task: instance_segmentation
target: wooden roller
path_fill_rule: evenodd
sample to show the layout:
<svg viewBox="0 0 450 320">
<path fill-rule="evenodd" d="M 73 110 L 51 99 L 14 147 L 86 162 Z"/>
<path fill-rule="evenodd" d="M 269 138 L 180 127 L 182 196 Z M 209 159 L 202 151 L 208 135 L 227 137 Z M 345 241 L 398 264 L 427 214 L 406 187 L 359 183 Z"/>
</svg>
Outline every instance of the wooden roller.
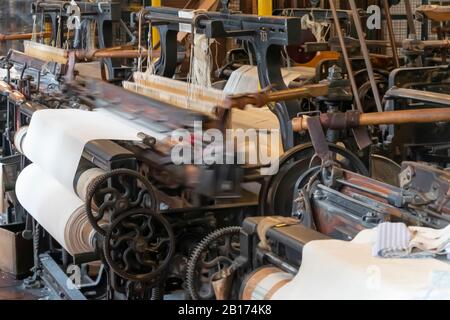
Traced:
<svg viewBox="0 0 450 320">
<path fill-rule="evenodd" d="M 396 125 L 416 123 L 450 122 L 450 108 L 430 108 L 428 109 L 423 109 L 405 110 L 381 112 L 367 113 L 361 113 L 354 111 L 350 111 L 346 113 L 340 113 L 320 114 L 320 120 L 323 128 L 340 130 L 347 128 L 355 128 L 363 126 L 376 125 Z M 307 117 L 303 116 L 292 119 L 293 131 L 298 132 L 308 130 Z"/>
<path fill-rule="evenodd" d="M 248 276 L 246 280 L 244 281 L 241 289 L 240 300 L 270 300 L 276 292 L 291 281 L 292 281 L 293 277 L 292 275 L 285 272 L 278 268 L 274 267 L 263 267 L 256 270 Z"/>
<path fill-rule="evenodd" d="M 67 64 L 68 60 L 68 51 L 60 48 L 54 47 L 47 45 L 38 43 L 31 41 L 24 41 L 24 52 L 27 56 L 45 61 L 49 61 L 58 63 L 63 64 Z"/>
<path fill-rule="evenodd" d="M 4 34 L 0 33 L 0 42 L 8 41 L 23 40 L 28 40 L 32 39 L 33 36 L 36 36 L 38 38 L 47 38 L 51 37 L 51 32 L 40 32 L 35 34 L 31 33 L 26 33 L 8 34 Z"/>
</svg>

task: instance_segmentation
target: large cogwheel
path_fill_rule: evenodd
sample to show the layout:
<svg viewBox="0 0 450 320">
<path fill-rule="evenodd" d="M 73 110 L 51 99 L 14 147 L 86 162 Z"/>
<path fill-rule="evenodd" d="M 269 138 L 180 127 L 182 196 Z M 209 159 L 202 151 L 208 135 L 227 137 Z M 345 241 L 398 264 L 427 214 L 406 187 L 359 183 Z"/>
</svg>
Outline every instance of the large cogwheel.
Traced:
<svg viewBox="0 0 450 320">
<path fill-rule="evenodd" d="M 237 226 L 233 226 L 216 230 L 205 237 L 197 246 L 194 250 L 187 264 L 186 279 L 186 284 L 188 292 L 193 300 L 208 300 L 216 298 L 214 292 L 212 285 L 212 276 L 219 271 L 230 266 L 239 255 L 239 235 L 242 228 Z"/>
</svg>

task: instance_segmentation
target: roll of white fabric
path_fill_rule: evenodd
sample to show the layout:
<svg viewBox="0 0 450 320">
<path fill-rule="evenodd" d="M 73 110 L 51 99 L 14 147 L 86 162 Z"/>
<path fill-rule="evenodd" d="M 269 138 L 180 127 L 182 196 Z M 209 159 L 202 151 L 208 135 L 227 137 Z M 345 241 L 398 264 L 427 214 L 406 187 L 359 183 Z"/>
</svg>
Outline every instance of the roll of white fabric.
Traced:
<svg viewBox="0 0 450 320">
<path fill-rule="evenodd" d="M 93 248 L 92 241 L 94 233 L 84 211 L 84 199 L 86 192 L 86 183 L 103 172 L 93 169 L 81 175 L 76 188 L 74 188 L 74 180 L 85 145 L 91 141 L 98 140 L 120 140 L 139 141 L 138 133 L 142 132 L 161 139 L 165 136 L 136 125 L 130 121 L 121 119 L 114 115 L 107 112 L 94 112 L 79 110 L 41 110 L 34 113 L 23 145 L 24 155 L 34 163 L 23 170 L 19 176 L 16 186 L 16 194 L 22 206 L 72 255 L 91 251 Z"/>
<path fill-rule="evenodd" d="M 35 164 L 31 164 L 22 171 L 17 180 L 16 185 L 16 192 L 18 199 L 21 204 L 53 237 L 59 243 L 72 255 L 91 251 L 93 250 L 92 239 L 94 232 L 84 212 L 84 202 L 73 193 L 54 178 L 41 170 L 39 166 Z"/>
<path fill-rule="evenodd" d="M 282 287 L 288 283 L 293 279 L 292 275 L 285 272 L 280 269 L 275 267 L 267 266 L 256 270 L 251 274 L 248 277 L 244 282 L 240 297 L 241 300 L 267 300 L 271 299 L 274 293 L 281 287 Z"/>
<path fill-rule="evenodd" d="M 223 91 L 227 94 L 239 94 L 255 92 L 259 91 L 261 89 L 259 79 L 258 70 L 256 66 L 244 65 L 232 73 Z M 286 86 L 289 86 L 290 83 L 295 80 L 309 80 L 315 76 L 315 69 L 307 67 L 293 67 L 291 68 L 282 68 L 281 72 Z"/>
<path fill-rule="evenodd" d="M 372 257 L 372 247 L 375 240 L 376 230 L 365 230 L 351 242 L 333 240 L 313 241 L 307 244 L 303 251 L 302 265 L 296 278 L 275 293 L 272 299 L 279 300 L 308 300 L 312 299 L 327 300 L 341 300 L 354 299 L 359 300 L 450 299 L 450 264 L 436 259 L 387 259 Z"/>
</svg>

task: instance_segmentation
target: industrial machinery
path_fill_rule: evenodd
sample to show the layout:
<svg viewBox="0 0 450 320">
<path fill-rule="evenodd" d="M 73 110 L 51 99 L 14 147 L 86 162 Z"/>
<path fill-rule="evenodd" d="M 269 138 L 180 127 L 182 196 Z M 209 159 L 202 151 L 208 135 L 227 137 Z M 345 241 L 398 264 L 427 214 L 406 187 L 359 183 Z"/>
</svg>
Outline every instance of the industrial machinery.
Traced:
<svg viewBox="0 0 450 320">
<path fill-rule="evenodd" d="M 405 64 L 399 58 L 391 18 L 387 16 L 389 41 L 365 40 L 361 20 L 365 17 L 350 0 L 350 10 L 337 10 L 331 0 L 329 9 L 283 9 L 270 16 L 258 17 L 229 10 L 229 1 L 223 1 L 219 12 L 161 7 L 130 8 L 128 1 L 93 2 L 35 1 L 32 6 L 34 21 L 33 34 L 16 35 L 16 39 L 26 39 L 24 53 L 12 49 L 1 61 L 4 77 L 0 84 L 2 160 L 15 185 L 8 188 L 8 222 L 25 221 L 24 237 L 34 242 L 34 274 L 24 282 L 27 287 L 49 287 L 53 299 L 162 299 L 168 296 L 196 300 L 270 298 L 272 293 L 257 295 L 266 275 L 279 275 L 276 287 L 286 283 L 301 267 L 303 246 L 314 240 L 333 239 L 351 240 L 362 230 L 373 228 L 387 220 L 440 229 L 450 222 L 449 125 L 448 65 L 435 65 L 436 50 L 418 53 L 404 44 Z M 269 109 L 276 117 L 283 153 L 277 160 L 280 170 L 271 176 L 262 173 L 268 164 L 239 163 L 239 147 L 226 148 L 235 138 L 218 141 L 201 130 L 205 129 L 222 136 L 232 127 L 232 111 L 249 107 Z M 213 39 L 231 39 L 234 46 L 217 72 L 216 82 L 207 88 L 192 81 L 200 41 L 205 41 L 207 54 Z M 256 70 L 259 91 L 235 93 L 221 90 L 244 68 Z M 101 79 L 94 79 L 77 69 L 86 62 L 96 60 L 102 65 Z M 322 37 L 303 27 L 309 21 L 305 16 L 333 31 Z M 311 72 L 299 81 L 285 82 L 286 67 Z M 377 46 L 394 49 L 391 55 L 374 54 L 368 50 Z M 188 50 L 179 42 L 182 34 L 191 34 L 185 40 Z M 189 72 L 180 72 L 189 57 Z M 386 12 L 395 1 L 383 1 Z M 183 161 L 174 160 L 175 149 L 182 157 Z"/>
<path fill-rule="evenodd" d="M 302 252 L 305 245 L 311 241 L 333 239 L 352 240 L 360 231 L 373 228 L 383 221 L 404 222 L 408 225 L 428 227 L 439 229 L 446 227 L 450 222 L 448 208 L 448 171 L 425 164 L 414 162 L 404 162 L 399 177 L 401 187 L 390 185 L 334 166 L 328 174 L 318 168 L 312 168 L 304 174 L 297 184 L 294 215 L 299 220 L 280 217 L 258 217 L 246 219 L 240 232 L 240 241 L 241 255 L 231 263 L 229 273 L 239 278 L 229 277 L 228 285 L 238 287 L 233 296 L 248 300 L 259 300 L 270 299 L 276 291 L 293 279 L 302 263 Z M 270 277 L 271 281 L 264 281 Z M 195 276 L 196 282 L 199 277 Z"/>
</svg>

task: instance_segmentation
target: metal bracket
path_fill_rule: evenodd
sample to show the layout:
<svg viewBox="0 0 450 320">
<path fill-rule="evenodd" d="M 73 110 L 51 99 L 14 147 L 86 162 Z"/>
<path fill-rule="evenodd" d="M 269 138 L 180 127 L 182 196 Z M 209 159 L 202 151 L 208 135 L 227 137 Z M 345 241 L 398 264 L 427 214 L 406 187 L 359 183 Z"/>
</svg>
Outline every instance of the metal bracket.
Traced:
<svg viewBox="0 0 450 320">
<path fill-rule="evenodd" d="M 42 268 L 42 272 L 41 277 L 47 286 L 55 291 L 56 295 L 62 300 L 87 300 L 85 296 L 76 288 L 69 288 L 67 285 L 70 281 L 66 274 L 60 268 L 49 254 L 41 254 L 39 257 L 41 264 Z"/>
<path fill-rule="evenodd" d="M 320 119 L 320 117 L 309 117 L 306 119 L 308 126 L 309 132 L 311 139 L 313 145 L 317 156 L 322 160 L 322 163 L 325 163 L 331 161 L 331 152 L 328 146 L 328 143 L 325 136 Z"/>
</svg>

